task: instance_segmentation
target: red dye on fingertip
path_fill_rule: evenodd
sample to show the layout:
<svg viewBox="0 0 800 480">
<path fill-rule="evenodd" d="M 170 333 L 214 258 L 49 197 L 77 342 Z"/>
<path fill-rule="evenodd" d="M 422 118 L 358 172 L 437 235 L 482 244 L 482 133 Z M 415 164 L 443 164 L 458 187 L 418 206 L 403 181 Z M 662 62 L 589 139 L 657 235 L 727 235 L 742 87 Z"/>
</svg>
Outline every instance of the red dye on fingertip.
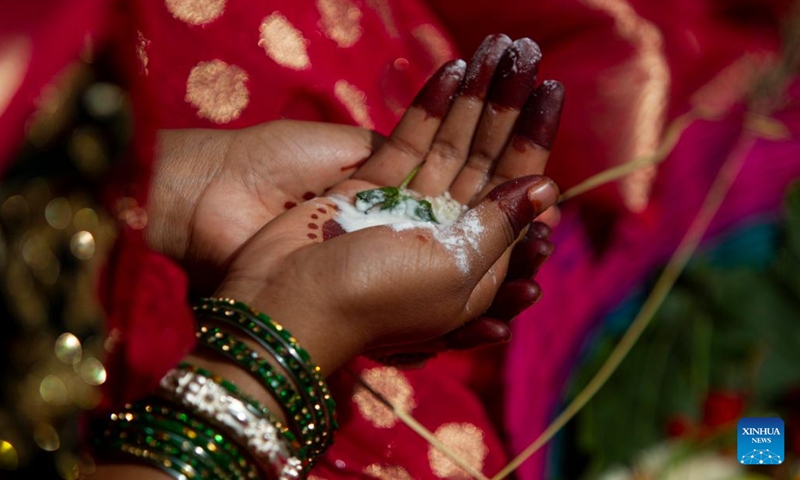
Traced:
<svg viewBox="0 0 800 480">
<path fill-rule="evenodd" d="M 285 201 L 284 207 L 287 211 L 288 210 L 297 206 L 296 202 L 288 201 L 286 203 Z"/>
<path fill-rule="evenodd" d="M 537 76 L 541 52 L 538 45 L 527 37 L 516 41 L 505 52 L 499 62 L 488 98 L 490 102 L 500 107 L 513 108 L 521 108 L 533 89 Z"/>
<path fill-rule="evenodd" d="M 487 315 L 501 320 L 510 321 L 520 313 L 538 301 L 541 295 L 541 289 L 535 281 L 527 279 L 522 279 L 508 282 L 503 284 L 498 291 L 490 308 L 487 312 Z"/>
<path fill-rule="evenodd" d="M 559 125 L 564 99 L 564 89 L 562 84 L 556 81 L 549 80 L 542 83 L 530 96 L 514 128 L 514 139 L 511 144 L 517 149 L 517 141 L 527 145 L 531 143 L 547 150 L 551 149 L 554 142 Z"/>
<path fill-rule="evenodd" d="M 541 207 L 540 202 L 532 201 L 528 199 L 528 189 L 537 184 L 544 181 L 549 182 L 550 180 L 545 177 L 538 175 L 529 175 L 531 176 L 522 177 L 506 182 L 498 186 L 489 193 L 486 198 L 498 202 L 498 206 L 506 215 L 516 235 L 541 212 Z"/>
<path fill-rule="evenodd" d="M 507 36 L 503 34 L 495 34 L 487 37 L 476 51 L 469 63 L 459 93 L 462 95 L 480 98 L 484 98 L 490 85 L 497 66 L 505 51 L 512 43 L 511 39 Z"/>
<path fill-rule="evenodd" d="M 527 237 L 536 238 L 547 239 L 552 232 L 552 228 L 543 222 L 537 221 L 531 223 L 528 233 Z"/>
<path fill-rule="evenodd" d="M 445 63 L 428 81 L 423 87 L 411 105 L 424 109 L 428 117 L 442 118 L 448 111 L 452 102 L 453 98 L 459 87 L 466 69 L 466 63 L 459 59 Z"/>
</svg>

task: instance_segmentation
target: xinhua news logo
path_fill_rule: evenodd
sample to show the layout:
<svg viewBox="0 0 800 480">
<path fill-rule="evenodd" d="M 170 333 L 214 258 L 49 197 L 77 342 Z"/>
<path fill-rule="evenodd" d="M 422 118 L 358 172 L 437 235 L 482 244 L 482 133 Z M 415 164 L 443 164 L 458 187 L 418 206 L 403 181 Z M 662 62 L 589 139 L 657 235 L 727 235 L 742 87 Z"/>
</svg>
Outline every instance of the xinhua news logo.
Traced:
<svg viewBox="0 0 800 480">
<path fill-rule="evenodd" d="M 741 418 L 738 423 L 738 432 L 737 445 L 739 463 L 747 465 L 777 465 L 784 462 L 784 442 L 785 432 L 783 419 L 777 418 Z"/>
</svg>

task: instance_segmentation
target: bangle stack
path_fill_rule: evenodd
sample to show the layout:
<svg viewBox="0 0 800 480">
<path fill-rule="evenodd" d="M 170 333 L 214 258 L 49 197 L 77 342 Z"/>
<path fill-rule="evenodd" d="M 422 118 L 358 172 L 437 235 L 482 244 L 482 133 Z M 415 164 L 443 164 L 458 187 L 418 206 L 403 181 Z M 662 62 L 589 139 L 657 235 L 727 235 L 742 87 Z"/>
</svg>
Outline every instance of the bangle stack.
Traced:
<svg viewBox="0 0 800 480">
<path fill-rule="evenodd" d="M 160 383 L 159 394 L 161 398 L 139 402 L 111 415 L 94 444 L 105 452 L 133 456 L 162 469 L 176 479 L 215 478 L 238 480 L 258 478 L 258 470 L 270 477 L 285 480 L 302 478 L 315 461 L 330 445 L 337 425 L 334 402 L 318 368 L 290 333 L 269 317 L 233 299 L 201 299 L 194 309 L 199 318 L 197 336 L 201 344 L 238 365 L 258 381 L 274 398 L 286 415 L 286 426 L 278 421 L 272 412 L 244 394 L 232 383 L 201 368 L 184 363 L 167 373 Z M 268 353 L 264 357 L 233 336 L 229 331 L 247 335 Z"/>
<path fill-rule="evenodd" d="M 104 449 L 129 454 L 156 464 L 176 478 L 223 478 L 248 480 L 259 478 L 257 470 L 248 459 L 247 454 L 235 443 L 230 441 L 220 430 L 193 415 L 189 415 L 171 404 L 157 398 L 152 398 L 126 407 L 122 412 L 112 414 L 102 432 Z"/>
</svg>

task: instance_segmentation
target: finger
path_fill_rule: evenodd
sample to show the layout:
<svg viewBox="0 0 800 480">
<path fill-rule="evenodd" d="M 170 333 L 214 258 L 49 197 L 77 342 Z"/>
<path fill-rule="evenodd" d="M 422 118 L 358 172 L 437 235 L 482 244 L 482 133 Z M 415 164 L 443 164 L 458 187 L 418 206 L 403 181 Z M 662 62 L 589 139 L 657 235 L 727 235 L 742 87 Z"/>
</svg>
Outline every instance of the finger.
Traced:
<svg viewBox="0 0 800 480">
<path fill-rule="evenodd" d="M 538 220 L 546 224 L 552 228 L 558 225 L 560 221 L 561 217 L 560 208 L 556 205 L 554 205 L 541 214 Z"/>
<path fill-rule="evenodd" d="M 549 80 L 542 83 L 530 96 L 514 128 L 511 139 L 506 146 L 488 183 L 479 195 L 479 198 L 504 181 L 526 175 L 543 173 L 558 129 L 564 98 L 564 87 L 558 82 Z"/>
<path fill-rule="evenodd" d="M 425 195 L 434 196 L 440 195 L 449 189 L 450 185 L 466 161 L 474 133 L 484 107 L 484 101 L 497 66 L 505 51 L 513 43 L 505 34 L 487 36 L 470 61 L 458 95 L 437 134 L 424 165 L 411 183 L 410 188 Z"/>
<path fill-rule="evenodd" d="M 532 278 L 538 271 L 544 263 L 554 251 L 554 245 L 547 239 L 532 237 L 529 235 L 515 246 L 512 252 L 507 275 L 507 279 L 511 280 Z"/>
<path fill-rule="evenodd" d="M 247 159 L 243 164 L 248 165 L 248 175 L 253 175 L 259 184 L 272 185 L 286 194 L 287 209 L 299 202 L 305 197 L 313 196 L 342 181 L 352 174 L 357 166 L 365 161 L 382 142 L 382 137 L 377 133 L 363 128 L 326 123 L 285 120 L 280 120 L 255 126 L 236 132 L 228 155 Z"/>
<path fill-rule="evenodd" d="M 529 279 L 521 279 L 504 283 L 498 291 L 490 307 L 485 314 L 488 316 L 509 322 L 523 311 L 538 301 L 541 296 L 541 289 L 537 282 Z"/>
<path fill-rule="evenodd" d="M 453 98 L 459 87 L 466 69 L 466 63 L 462 60 L 454 60 L 444 64 L 426 83 L 386 142 L 376 152 L 352 177 L 382 185 L 399 185 L 408 174 L 422 162 L 430 148 L 431 144 L 444 116 L 449 109 Z"/>
<path fill-rule="evenodd" d="M 462 268 L 476 283 L 483 277 L 511 245 L 516 241 L 522 230 L 539 214 L 555 202 L 558 195 L 558 188 L 549 178 L 534 175 L 513 180 L 498 186 L 478 205 L 464 214 L 451 227 L 452 236 L 462 243 L 454 242 L 464 248 L 467 252 L 455 252 L 467 255 L 467 269 Z M 463 267 L 457 254 L 458 266 Z"/>
<path fill-rule="evenodd" d="M 469 205 L 486 184 L 506 143 L 522 107 L 535 85 L 541 53 L 537 44 L 526 37 L 514 42 L 506 51 L 497 68 L 497 72 L 488 97 L 489 102 L 482 115 L 472 143 L 468 160 L 453 181 L 450 192 L 454 199 Z"/>
<path fill-rule="evenodd" d="M 530 239 L 538 238 L 547 239 L 552 234 L 552 230 L 545 222 L 536 221 L 531 224 L 527 233 L 526 238 L 532 238 Z"/>
<path fill-rule="evenodd" d="M 511 330 L 507 323 L 497 319 L 485 317 L 480 317 L 472 320 L 445 335 L 423 342 L 416 344 L 385 348 L 367 353 L 370 358 L 385 364 L 403 366 L 415 365 L 433 357 L 436 353 L 448 350 L 462 350 L 485 345 L 504 343 L 510 341 L 512 334 Z"/>
<path fill-rule="evenodd" d="M 422 368 L 428 360 L 436 356 L 437 352 L 443 350 L 436 350 L 436 352 L 421 352 L 395 353 L 390 355 L 378 354 L 366 354 L 366 356 L 372 360 L 389 366 L 393 366 L 404 369 L 415 369 Z"/>
<path fill-rule="evenodd" d="M 495 318 L 484 317 L 480 317 L 469 322 L 457 329 L 447 334 L 442 337 L 444 344 L 447 349 L 462 350 L 485 345 L 504 343 L 510 341 L 512 334 L 511 330 L 507 323 Z"/>
</svg>

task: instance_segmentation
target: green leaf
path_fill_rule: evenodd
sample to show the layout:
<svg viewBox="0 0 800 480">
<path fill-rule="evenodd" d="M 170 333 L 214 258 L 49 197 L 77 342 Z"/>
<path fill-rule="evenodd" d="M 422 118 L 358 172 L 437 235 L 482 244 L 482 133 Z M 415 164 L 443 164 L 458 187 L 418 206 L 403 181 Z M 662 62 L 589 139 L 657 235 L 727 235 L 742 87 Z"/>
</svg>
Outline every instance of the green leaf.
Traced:
<svg viewBox="0 0 800 480">
<path fill-rule="evenodd" d="M 396 206 L 397 200 L 400 196 L 400 190 L 395 187 L 383 187 L 374 189 L 362 191 L 356 194 L 356 199 L 357 207 L 359 203 L 365 204 L 365 207 L 359 208 L 359 210 L 366 211 L 379 205 L 384 205 L 393 201 Z"/>
<path fill-rule="evenodd" d="M 371 205 L 375 205 L 381 203 L 385 200 L 385 192 L 381 189 L 373 189 L 359 192 L 356 195 L 356 199 Z"/>
<path fill-rule="evenodd" d="M 386 199 L 381 206 L 380 210 L 394 210 L 400 203 L 404 201 L 407 196 L 401 194 L 399 190 L 398 190 L 393 187 L 387 187 L 394 190 L 386 195 Z"/>
<path fill-rule="evenodd" d="M 429 222 L 438 223 L 438 222 L 434 215 L 432 206 L 430 202 L 426 200 L 423 200 L 418 202 L 414 212 L 416 218 L 421 221 L 425 221 Z"/>
</svg>

